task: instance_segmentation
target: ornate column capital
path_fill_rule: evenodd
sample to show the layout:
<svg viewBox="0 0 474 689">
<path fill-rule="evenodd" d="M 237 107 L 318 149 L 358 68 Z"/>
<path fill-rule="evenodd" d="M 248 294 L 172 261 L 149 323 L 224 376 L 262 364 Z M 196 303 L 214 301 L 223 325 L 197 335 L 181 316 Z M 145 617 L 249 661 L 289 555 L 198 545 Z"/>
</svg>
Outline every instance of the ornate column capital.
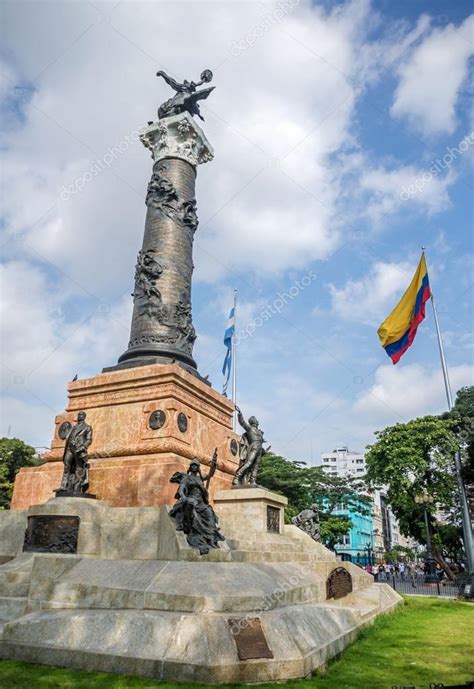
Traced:
<svg viewBox="0 0 474 689">
<path fill-rule="evenodd" d="M 142 130 L 140 138 L 145 147 L 151 150 L 153 160 L 157 162 L 165 158 L 176 158 L 184 160 L 194 166 L 211 161 L 215 155 L 212 147 L 202 130 L 187 111 L 179 114 L 161 119 Z"/>
</svg>

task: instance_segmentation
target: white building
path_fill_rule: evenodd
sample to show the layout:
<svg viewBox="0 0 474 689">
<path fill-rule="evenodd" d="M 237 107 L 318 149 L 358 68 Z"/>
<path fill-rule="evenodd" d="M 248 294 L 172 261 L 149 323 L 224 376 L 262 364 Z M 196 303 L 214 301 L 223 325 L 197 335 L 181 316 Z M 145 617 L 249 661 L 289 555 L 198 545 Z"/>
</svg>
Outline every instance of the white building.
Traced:
<svg viewBox="0 0 474 689">
<path fill-rule="evenodd" d="M 391 549 L 396 545 L 405 545 L 406 539 L 399 533 L 399 525 L 386 500 L 384 493 L 376 490 L 373 495 L 374 504 L 373 517 L 374 538 L 377 557 L 381 557 L 383 551 Z M 345 446 L 341 446 L 329 453 L 321 453 L 321 467 L 327 474 L 343 478 L 350 477 L 363 478 L 366 472 L 365 454 L 351 451 Z"/>
<path fill-rule="evenodd" d="M 346 445 L 333 450 L 333 452 L 321 455 L 321 466 L 327 473 L 341 477 L 353 476 L 359 478 L 364 476 L 366 471 L 365 458 L 364 454 L 350 451 Z"/>
</svg>

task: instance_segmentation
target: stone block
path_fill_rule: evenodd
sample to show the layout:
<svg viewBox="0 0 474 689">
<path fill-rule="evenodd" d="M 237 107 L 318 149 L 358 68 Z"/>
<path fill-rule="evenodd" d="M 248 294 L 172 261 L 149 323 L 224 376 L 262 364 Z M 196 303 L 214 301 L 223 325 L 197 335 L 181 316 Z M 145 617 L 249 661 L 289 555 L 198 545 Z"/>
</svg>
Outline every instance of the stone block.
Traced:
<svg viewBox="0 0 474 689">
<path fill-rule="evenodd" d="M 287 498 L 262 488 L 237 488 L 239 489 L 223 490 L 214 493 L 214 506 L 223 531 L 231 538 L 250 532 L 267 533 L 269 529 L 269 524 L 271 517 L 270 510 L 276 514 L 276 529 L 278 533 L 282 534 L 284 530 L 284 508 L 288 502 Z"/>
<path fill-rule="evenodd" d="M 13 557 L 22 552 L 27 522 L 27 510 L 21 510 L 15 511 L 9 510 L 0 510 L 0 555 Z"/>
</svg>

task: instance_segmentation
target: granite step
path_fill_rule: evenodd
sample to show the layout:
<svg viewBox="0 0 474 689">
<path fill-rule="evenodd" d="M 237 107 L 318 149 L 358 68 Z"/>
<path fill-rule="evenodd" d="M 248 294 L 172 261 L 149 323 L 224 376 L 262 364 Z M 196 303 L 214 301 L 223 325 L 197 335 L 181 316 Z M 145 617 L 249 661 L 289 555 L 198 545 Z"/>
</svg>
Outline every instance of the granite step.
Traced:
<svg viewBox="0 0 474 689">
<path fill-rule="evenodd" d="M 307 552 L 312 550 L 312 543 L 301 543 L 290 540 L 271 540 L 265 539 L 262 543 L 262 538 L 258 541 L 251 541 L 238 539 L 226 538 L 227 542 L 232 550 L 261 551 L 264 546 L 266 550 L 270 547 L 282 552 L 284 551 L 293 552 Z"/>
<path fill-rule="evenodd" d="M 6 622 L 23 616 L 26 612 L 28 602 L 28 598 L 23 596 L 18 597 L 8 596 L 0 596 L 0 622 Z"/>
<path fill-rule="evenodd" d="M 258 551 L 248 550 L 238 550 L 232 551 L 232 560 L 235 562 L 261 562 L 265 563 L 276 562 L 320 562 L 321 558 L 319 554 L 315 553 L 284 551 L 280 551 L 276 550 L 262 550 Z"/>
</svg>

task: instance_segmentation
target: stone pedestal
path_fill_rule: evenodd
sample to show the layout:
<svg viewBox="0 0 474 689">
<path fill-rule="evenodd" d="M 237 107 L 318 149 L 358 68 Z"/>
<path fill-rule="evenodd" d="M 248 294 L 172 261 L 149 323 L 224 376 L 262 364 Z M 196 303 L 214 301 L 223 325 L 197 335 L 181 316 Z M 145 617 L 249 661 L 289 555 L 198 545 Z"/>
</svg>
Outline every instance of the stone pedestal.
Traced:
<svg viewBox="0 0 474 689">
<path fill-rule="evenodd" d="M 173 505 L 176 485 L 168 482 L 175 471 L 186 471 L 192 458 L 197 456 L 205 472 L 216 446 L 218 451 L 218 469 L 210 484 L 211 499 L 215 491 L 229 488 L 239 460 L 233 453 L 238 435 L 232 431 L 232 402 L 176 364 L 164 365 L 154 364 L 100 374 L 89 379 L 71 382 L 68 387 L 69 402 L 65 412 L 56 417 L 56 426 L 50 453 L 45 456 L 46 463 L 41 466 L 21 469 L 16 479 L 11 509 L 24 509 L 47 501 L 60 484 L 63 467 L 62 459 L 68 426 L 74 422 L 80 409 L 87 412 L 87 422 L 93 427 L 93 440 L 89 450 L 91 470 L 89 491 L 112 506 L 122 507 Z"/>
<path fill-rule="evenodd" d="M 237 488 L 235 489 L 217 491 L 214 496 L 214 505 L 219 518 L 222 531 L 232 537 L 239 537 L 245 540 L 247 532 L 276 533 L 283 534 L 284 526 L 284 508 L 288 503 L 287 498 L 261 488 Z"/>
</svg>

